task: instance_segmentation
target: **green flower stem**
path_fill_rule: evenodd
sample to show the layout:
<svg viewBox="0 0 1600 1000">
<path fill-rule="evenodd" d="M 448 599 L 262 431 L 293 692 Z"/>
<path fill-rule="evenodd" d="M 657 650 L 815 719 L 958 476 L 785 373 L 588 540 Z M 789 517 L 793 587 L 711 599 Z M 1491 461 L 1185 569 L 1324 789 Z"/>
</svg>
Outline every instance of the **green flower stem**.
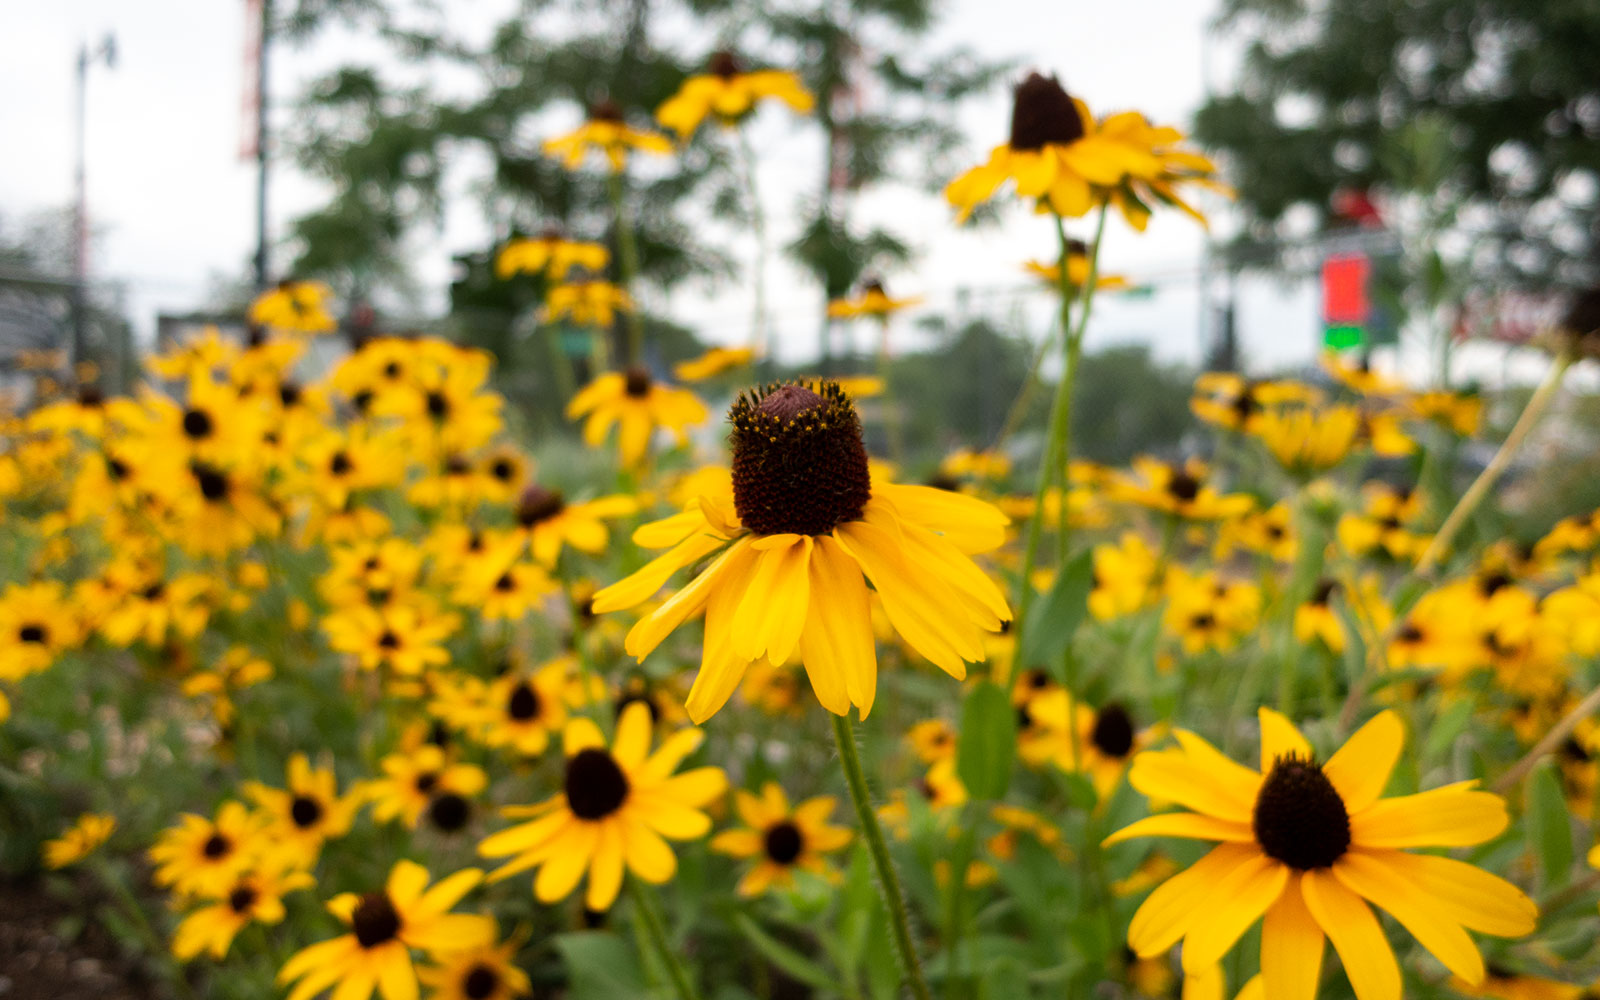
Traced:
<svg viewBox="0 0 1600 1000">
<path fill-rule="evenodd" d="M 663 920 L 655 899 L 654 889 L 631 876 L 628 881 L 630 895 L 652 946 L 660 960 L 667 970 L 678 1000 L 698 1000 L 698 996 L 690 981 L 687 973 L 667 938 Z"/>
<path fill-rule="evenodd" d="M 1426 577 L 1448 550 L 1450 544 L 1493 486 L 1522 445 L 1555 395 L 1575 358 L 1570 351 L 1563 351 L 1552 363 L 1545 377 L 1529 400 L 1518 420 L 1495 455 L 1458 502 L 1417 562 L 1413 575 Z"/>
<path fill-rule="evenodd" d="M 751 233 L 755 241 L 755 254 L 753 264 L 753 291 L 754 299 L 750 347 L 762 353 L 766 364 L 773 364 L 775 349 L 768 323 L 767 302 L 767 245 L 765 213 L 759 195 L 756 164 L 757 159 L 746 131 L 739 128 L 737 149 L 741 175 L 750 214 Z"/>
<path fill-rule="evenodd" d="M 92 867 L 101 882 L 112 894 L 118 904 L 117 908 L 131 923 L 148 949 L 151 959 L 162 966 L 176 992 L 186 1000 L 197 1000 L 182 968 L 169 952 L 165 943 L 153 927 L 143 906 L 120 875 L 102 853 L 93 855 Z"/>
<path fill-rule="evenodd" d="M 946 964 L 948 981 L 945 992 L 946 1000 L 953 1000 L 964 990 L 961 978 L 960 945 L 964 936 L 963 906 L 967 874 L 975 847 L 977 819 L 973 801 L 969 800 L 960 807 L 957 820 L 961 832 L 952 856 L 950 872 L 950 885 L 947 901 L 945 939 Z"/>
<path fill-rule="evenodd" d="M 1106 206 L 1102 204 L 1094 244 L 1090 252 L 1090 265 L 1086 283 L 1081 291 L 1083 307 L 1075 330 L 1069 319 L 1073 296 L 1068 269 L 1069 247 L 1061 218 L 1055 217 L 1060 249 L 1058 284 L 1060 292 L 1060 328 L 1063 333 L 1064 366 L 1052 404 L 1047 442 L 1042 454 L 1034 501 L 1034 511 L 1029 523 L 1020 577 L 1015 648 L 1023 649 L 1022 634 L 1028 623 L 1028 612 L 1033 600 L 1033 588 L 1030 580 L 1042 538 L 1045 496 L 1059 475 L 1062 483 L 1060 548 L 1064 565 L 1067 539 L 1066 491 L 1068 484 L 1064 456 L 1070 452 L 1070 425 L 1072 386 L 1098 272 L 1098 255 L 1106 219 Z"/>
<path fill-rule="evenodd" d="M 841 764 L 863 837 L 867 842 L 878 878 L 880 895 L 890 916 L 892 935 L 904 978 L 916 1000 L 931 1000 L 931 993 L 924 977 L 910 929 L 909 913 L 901 886 L 894 869 L 883 833 L 872 807 L 866 782 L 857 751 L 851 724 L 847 716 L 833 715 L 832 722 Z"/>
<path fill-rule="evenodd" d="M 637 242 L 630 215 L 626 208 L 623 171 L 613 169 L 608 178 L 608 190 L 615 218 L 619 253 L 618 262 L 621 287 L 631 296 L 640 270 Z M 631 308 L 625 310 L 627 333 L 625 364 L 630 366 L 641 363 L 643 343 L 642 317 L 636 300 Z"/>
</svg>

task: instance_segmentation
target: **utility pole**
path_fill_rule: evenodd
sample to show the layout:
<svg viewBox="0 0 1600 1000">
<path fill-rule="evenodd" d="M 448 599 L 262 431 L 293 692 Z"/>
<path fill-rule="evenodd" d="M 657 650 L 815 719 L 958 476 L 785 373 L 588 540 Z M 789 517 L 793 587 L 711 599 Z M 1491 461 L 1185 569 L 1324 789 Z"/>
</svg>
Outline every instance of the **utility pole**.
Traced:
<svg viewBox="0 0 1600 1000">
<path fill-rule="evenodd" d="M 107 34 L 98 48 L 92 49 L 87 41 L 81 43 L 76 63 L 76 78 L 74 115 L 76 148 L 73 252 L 73 280 L 70 291 L 71 331 L 71 365 L 75 367 L 83 358 L 86 344 L 88 247 L 89 231 L 86 186 L 86 112 L 88 71 L 92 64 L 103 60 L 108 68 L 115 68 L 116 52 L 114 36 Z"/>
<path fill-rule="evenodd" d="M 254 0 L 254 6 L 259 6 L 259 21 L 256 54 L 256 122 L 255 147 L 258 175 L 256 214 L 257 242 L 254 263 L 254 278 L 258 293 L 266 291 L 269 281 L 267 203 L 269 176 L 268 139 L 268 58 L 271 36 L 272 14 L 272 0 Z"/>
</svg>

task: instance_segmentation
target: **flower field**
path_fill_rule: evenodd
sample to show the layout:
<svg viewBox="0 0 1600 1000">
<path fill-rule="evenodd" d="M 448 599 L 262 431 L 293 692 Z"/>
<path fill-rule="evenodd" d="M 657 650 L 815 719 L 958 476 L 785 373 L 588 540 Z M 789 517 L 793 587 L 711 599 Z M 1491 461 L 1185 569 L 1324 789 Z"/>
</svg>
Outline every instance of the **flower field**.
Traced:
<svg viewBox="0 0 1600 1000">
<path fill-rule="evenodd" d="M 556 231 L 508 243 L 494 269 L 544 281 L 546 314 L 591 329 L 592 377 L 566 401 L 573 437 L 518 431 L 486 352 L 427 335 L 366 337 L 328 363 L 309 347 L 335 328 L 326 287 L 288 281 L 256 299 L 244 341 L 212 331 L 152 354 L 135 393 L 105 398 L 87 378 L 0 426 L 0 870 L 73 910 L 75 929 L 105 928 L 150 996 L 359 1000 L 935 998 L 1581 998 L 1598 978 L 1600 770 L 1600 517 L 1581 509 L 1512 520 L 1502 488 L 1523 444 L 1600 336 L 1594 292 L 1547 330 L 1548 372 L 1503 441 L 1489 434 L 1478 395 L 1422 388 L 1332 354 L 1316 380 L 1202 374 L 1190 404 L 1208 433 L 1193 457 L 1095 465 L 1072 447 L 1074 382 L 1095 305 L 1103 234 L 1164 212 L 1200 218 L 1194 194 L 1227 190 L 1210 160 L 1136 111 L 1100 116 L 1037 72 L 1018 85 L 1009 135 L 945 191 L 953 221 L 992 203 L 1021 203 L 1058 242 L 1059 258 L 1033 267 L 1059 294 L 1059 322 L 1040 352 L 1050 404 L 1036 463 L 1016 461 L 1009 440 L 912 469 L 879 378 L 773 377 L 760 342 L 654 368 L 633 292 L 638 263 L 621 182 L 635 157 L 674 155 L 674 139 L 606 102 L 544 151 L 566 169 L 613 181 L 616 247 Z M 746 69 L 724 53 L 657 112 L 680 142 L 702 127 L 736 128 L 759 100 L 805 115 L 813 100 L 792 73 Z M 909 303 L 873 281 L 829 310 L 839 320 L 882 325 Z"/>
</svg>

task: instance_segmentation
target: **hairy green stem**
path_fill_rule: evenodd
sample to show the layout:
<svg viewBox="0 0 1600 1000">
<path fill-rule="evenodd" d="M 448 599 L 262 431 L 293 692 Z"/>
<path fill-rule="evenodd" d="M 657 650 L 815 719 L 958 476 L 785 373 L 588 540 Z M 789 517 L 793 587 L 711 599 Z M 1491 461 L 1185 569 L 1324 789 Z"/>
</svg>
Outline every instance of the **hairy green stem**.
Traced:
<svg viewBox="0 0 1600 1000">
<path fill-rule="evenodd" d="M 866 841 L 878 878 L 880 895 L 889 914 L 893 940 L 904 978 L 916 1000 L 932 1000 L 922 969 L 910 928 L 909 910 L 881 828 L 873 809 L 848 716 L 833 715 L 832 722 L 841 764 L 863 837 Z"/>
</svg>

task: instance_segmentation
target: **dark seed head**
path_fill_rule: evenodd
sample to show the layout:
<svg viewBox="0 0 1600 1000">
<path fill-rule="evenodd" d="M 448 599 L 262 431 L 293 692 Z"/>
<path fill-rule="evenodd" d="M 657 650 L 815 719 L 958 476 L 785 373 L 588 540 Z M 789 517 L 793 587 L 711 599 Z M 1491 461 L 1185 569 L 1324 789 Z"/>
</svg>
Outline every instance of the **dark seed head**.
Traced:
<svg viewBox="0 0 1600 1000">
<path fill-rule="evenodd" d="M 358 413 L 365 414 L 370 407 L 375 395 L 372 391 L 366 389 L 362 389 L 352 396 L 351 402 L 355 409 Z"/>
<path fill-rule="evenodd" d="M 652 379 L 648 370 L 641 366 L 633 366 L 624 371 L 624 386 L 626 394 L 633 398 L 643 398 L 649 395 L 652 384 Z"/>
<path fill-rule="evenodd" d="M 349 454 L 342 450 L 335 453 L 328 465 L 330 473 L 336 476 L 342 476 L 350 472 L 353 466 Z"/>
<path fill-rule="evenodd" d="M 219 833 L 214 833 L 202 844 L 202 854 L 207 858 L 215 860 L 225 856 L 232 850 L 232 842 L 226 837 Z"/>
<path fill-rule="evenodd" d="M 515 580 L 510 572 L 503 573 L 495 582 L 494 588 L 497 592 L 506 593 L 512 592 L 516 586 Z"/>
<path fill-rule="evenodd" d="M 503 482 L 509 482 L 515 477 L 516 467 L 509 459 L 501 458 L 491 463 L 489 470 L 492 477 Z"/>
<path fill-rule="evenodd" d="M 1291 753 L 1276 760 L 1261 786 L 1254 810 L 1253 823 L 1256 839 L 1266 854 L 1296 869 L 1305 870 L 1329 867 L 1346 852 L 1352 840 L 1348 813 L 1341 797 L 1315 760 Z"/>
<path fill-rule="evenodd" d="M 376 892 L 362 895 L 352 914 L 352 927 L 358 942 L 363 948 L 370 949 L 394 939 L 400 931 L 401 919 L 392 902 L 385 893 Z"/>
<path fill-rule="evenodd" d="M 579 818 L 587 820 L 599 820 L 617 811 L 627 799 L 630 786 L 627 778 L 608 751 L 590 746 L 569 758 L 566 765 L 564 788 L 570 810 Z"/>
<path fill-rule="evenodd" d="M 1174 469 L 1167 485 L 1167 490 L 1170 495 L 1181 502 L 1191 502 L 1197 498 L 1201 488 L 1201 484 L 1194 476 L 1183 470 Z"/>
<path fill-rule="evenodd" d="M 718 50 L 711 55 L 708 61 L 708 70 L 710 74 L 729 79 L 739 74 L 742 69 L 740 62 L 734 54 L 727 50 Z"/>
<path fill-rule="evenodd" d="M 47 631 L 44 626 L 36 624 L 24 624 L 18 631 L 18 638 L 20 642 L 39 644 L 44 644 L 47 639 Z"/>
<path fill-rule="evenodd" d="M 1034 71 L 1015 89 L 1009 146 L 1014 150 L 1036 151 L 1048 144 L 1068 145 L 1084 136 L 1084 125 L 1077 107 L 1054 76 L 1048 78 Z"/>
<path fill-rule="evenodd" d="M 1091 735 L 1092 744 L 1103 754 L 1109 757 L 1119 759 L 1127 757 L 1133 747 L 1135 739 L 1135 726 L 1127 710 L 1120 704 L 1113 702 L 1105 704 L 1097 713 Z"/>
<path fill-rule="evenodd" d="M 620 123 L 625 119 L 621 107 L 615 101 L 608 98 L 603 98 L 593 103 L 590 108 L 589 113 L 590 120 L 607 122 Z"/>
<path fill-rule="evenodd" d="M 1481 594 L 1485 597 L 1491 596 L 1512 583 L 1510 576 L 1502 571 L 1497 571 L 1479 578 L 1478 584 Z"/>
<path fill-rule="evenodd" d="M 397 634 L 391 630 L 387 629 L 380 636 L 377 644 L 380 648 L 388 650 L 399 649 L 401 642 Z"/>
<path fill-rule="evenodd" d="M 208 464 L 195 462 L 190 467 L 204 498 L 210 501 L 219 501 L 226 498 L 228 493 L 228 481 L 224 473 Z"/>
<path fill-rule="evenodd" d="M 829 533 L 837 524 L 859 519 L 872 491 L 860 421 L 851 402 L 836 383 L 822 382 L 814 389 L 802 384 L 770 385 L 755 394 L 741 395 L 730 410 L 734 506 L 745 527 L 761 535 L 788 533 L 819 535 Z"/>
<path fill-rule="evenodd" d="M 768 828 L 764 836 L 764 849 L 768 858 L 780 865 L 787 865 L 798 859 L 803 849 L 803 837 L 797 826 L 786 819 Z"/>
<path fill-rule="evenodd" d="M 213 433 L 214 427 L 212 419 L 205 411 L 197 409 L 187 409 L 183 415 L 182 420 L 182 426 L 185 434 L 192 439 L 199 440 L 209 437 Z"/>
<path fill-rule="evenodd" d="M 297 404 L 302 397 L 302 389 L 298 384 L 291 382 L 285 382 L 279 386 L 279 396 L 282 406 L 291 407 Z"/>
<path fill-rule="evenodd" d="M 1191 627 L 1196 629 L 1205 630 L 1212 628 L 1216 625 L 1216 620 L 1214 615 L 1209 612 L 1202 612 L 1191 617 L 1190 622 Z"/>
<path fill-rule="evenodd" d="M 540 700 L 538 694 L 525 680 L 514 687 L 507 701 L 507 713 L 513 719 L 524 721 L 537 717 L 540 709 Z"/>
<path fill-rule="evenodd" d="M 113 480 L 120 481 L 126 479 L 131 470 L 125 463 L 113 457 L 106 458 L 106 466 L 108 474 Z"/>
<path fill-rule="evenodd" d="M 1309 603 L 1315 606 L 1323 607 L 1327 605 L 1339 586 L 1338 581 L 1328 578 L 1318 579 L 1315 589 L 1310 598 Z"/>
<path fill-rule="evenodd" d="M 228 897 L 228 904 L 235 913 L 242 914 L 247 913 L 255 903 L 258 895 L 256 890 L 250 885 L 240 885 L 233 888 Z"/>
<path fill-rule="evenodd" d="M 298 796 L 292 801 L 290 813 L 294 823 L 301 828 L 311 828 L 322 818 L 324 810 L 320 802 L 313 798 L 306 796 Z"/>
<path fill-rule="evenodd" d="M 650 715 L 652 724 L 659 722 L 660 712 L 659 708 L 650 694 L 647 686 L 633 687 L 617 699 L 615 706 L 615 715 L 618 719 L 627 707 L 634 703 L 641 703 L 645 705 Z"/>
<path fill-rule="evenodd" d="M 470 803 L 461 795 L 447 791 L 431 800 L 428 811 L 429 819 L 436 828 L 443 832 L 452 833 L 462 829 L 470 818 L 471 810 Z"/>
<path fill-rule="evenodd" d="M 448 397 L 441 392 L 433 391 L 426 395 L 426 408 L 429 416 L 435 419 L 442 419 L 449 415 L 450 409 L 450 403 Z"/>
<path fill-rule="evenodd" d="M 105 399 L 103 390 L 97 385 L 93 384 L 80 385 L 78 392 L 78 404 L 86 408 L 97 408 L 103 405 Z"/>
<path fill-rule="evenodd" d="M 414 785 L 417 790 L 424 794 L 430 793 L 432 789 L 436 787 L 439 777 L 437 773 L 429 771 L 420 773 L 414 778 Z"/>
<path fill-rule="evenodd" d="M 1600 285 L 1590 288 L 1574 297 L 1562 321 L 1562 327 L 1569 336 L 1580 339 L 1593 337 L 1600 332 Z"/>
<path fill-rule="evenodd" d="M 558 490 L 552 490 L 534 485 L 524 490 L 520 498 L 514 515 L 518 523 L 525 528 L 529 528 L 560 513 L 564 508 L 564 495 Z"/>
<path fill-rule="evenodd" d="M 1408 621 L 1398 631 L 1395 637 L 1397 641 L 1406 644 L 1413 644 L 1420 643 L 1425 637 L 1421 629 L 1413 623 Z"/>
<path fill-rule="evenodd" d="M 462 981 L 462 993 L 471 1000 L 485 1000 L 496 992 L 500 984 L 500 974 L 492 967 L 482 964 L 477 964 L 472 967 Z"/>
</svg>

